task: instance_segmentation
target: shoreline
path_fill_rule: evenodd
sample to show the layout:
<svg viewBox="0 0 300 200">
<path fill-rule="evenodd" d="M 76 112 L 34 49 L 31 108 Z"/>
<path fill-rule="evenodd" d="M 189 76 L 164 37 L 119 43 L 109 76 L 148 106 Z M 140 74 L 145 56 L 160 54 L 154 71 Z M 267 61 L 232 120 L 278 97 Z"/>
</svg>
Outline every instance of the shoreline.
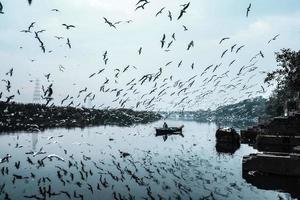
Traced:
<svg viewBox="0 0 300 200">
<path fill-rule="evenodd" d="M 40 104 L 36 104 L 6 103 L 0 101 L 0 133 L 15 132 L 25 131 L 26 132 L 37 132 L 53 128 L 83 128 L 87 127 L 105 125 L 128 126 L 135 124 L 145 124 L 159 120 L 163 117 L 158 113 L 146 111 L 136 111 L 129 109 L 117 109 L 103 110 L 83 108 L 65 107 L 59 107 L 57 106 L 49 107 Z"/>
</svg>

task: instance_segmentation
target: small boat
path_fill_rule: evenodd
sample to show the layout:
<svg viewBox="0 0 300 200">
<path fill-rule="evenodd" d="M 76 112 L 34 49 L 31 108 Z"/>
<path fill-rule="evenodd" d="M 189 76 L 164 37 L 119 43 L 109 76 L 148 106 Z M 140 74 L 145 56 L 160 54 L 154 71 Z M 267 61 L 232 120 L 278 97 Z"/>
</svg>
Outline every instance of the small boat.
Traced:
<svg viewBox="0 0 300 200">
<path fill-rule="evenodd" d="M 240 145 L 240 135 L 234 130 L 236 129 L 230 128 L 219 128 L 216 132 L 216 139 L 217 143 L 228 143 L 233 144 Z"/>
<path fill-rule="evenodd" d="M 244 156 L 243 159 L 243 171 L 257 171 L 268 174 L 272 174 L 288 176 L 295 176 L 300 177 L 300 154 L 292 153 L 259 153 L 255 154 L 251 154 L 248 156 Z"/>
<path fill-rule="evenodd" d="M 155 128 L 156 130 L 156 136 L 172 135 L 181 135 L 183 138 L 182 130 L 184 126 L 183 125 L 179 127 L 175 127 L 159 128 Z"/>
</svg>

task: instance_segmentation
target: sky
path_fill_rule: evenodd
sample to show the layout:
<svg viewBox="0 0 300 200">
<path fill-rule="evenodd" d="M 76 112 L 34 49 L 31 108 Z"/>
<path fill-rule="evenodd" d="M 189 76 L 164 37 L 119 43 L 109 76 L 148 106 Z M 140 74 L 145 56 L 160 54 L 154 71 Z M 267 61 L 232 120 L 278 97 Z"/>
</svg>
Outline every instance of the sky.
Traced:
<svg viewBox="0 0 300 200">
<path fill-rule="evenodd" d="M 300 37 L 300 0 L 294 0 L 183 0 L 152 0 L 142 9 L 135 10 L 138 0 L 46 0 L 40 1 L 34 0 L 31 6 L 24 0 L 1 0 L 4 14 L 0 14 L 0 55 L 1 63 L 0 72 L 1 80 L 0 84 L 1 100 L 5 101 L 8 96 L 15 95 L 14 102 L 32 103 L 37 78 L 39 80 L 41 95 L 43 95 L 42 86 L 46 88 L 52 83 L 53 94 L 51 104 L 66 106 L 73 102 L 70 106 L 104 108 L 130 108 L 140 110 L 186 110 L 213 109 L 219 106 L 238 102 L 245 99 L 260 96 L 268 98 L 275 86 L 269 86 L 263 82 L 267 72 L 271 72 L 277 68 L 275 53 L 284 47 L 299 51 Z M 46 30 L 38 34 L 46 49 L 44 54 L 33 31 Z M 177 20 L 180 10 L 190 1 L 189 6 L 181 19 Z M 36 22 L 30 33 L 20 32 L 27 29 L 32 22 Z M 152 74 L 151 80 L 139 81 L 145 74 Z M 105 23 L 103 17 L 116 24 L 116 29 Z M 64 24 L 73 24 L 75 28 L 65 29 Z M 103 55 L 106 50 L 108 59 L 106 65 L 103 59 Z M 251 2 L 249 17 L 246 17 L 246 9 Z M 6 90 L 7 80 L 11 82 L 10 92 Z M 161 48 L 161 41 L 165 33 L 165 46 Z M 187 50 L 188 44 L 193 40 L 194 46 Z M 13 76 L 5 75 L 13 67 Z M 156 13 L 165 6 L 161 14 L 156 17 Z M 79 90 L 87 89 L 78 98 Z M 220 40 L 225 37 L 230 37 L 219 45 Z M 66 45 L 68 37 L 72 48 Z M 267 41 L 279 34 L 276 40 Z M 172 21 L 168 18 L 169 10 L 172 16 Z M 103 69 L 100 74 L 89 77 Z M 44 76 L 50 73 L 49 80 Z M 84 101 L 85 96 L 90 93 L 89 97 Z M 258 55 L 261 50 L 264 57 Z M 60 41 L 55 36 L 63 37 Z M 236 45 L 231 53 L 231 46 Z M 188 31 L 184 30 L 183 25 L 187 27 Z M 58 13 L 51 9 L 59 9 Z M 236 54 L 237 48 L 242 47 Z M 227 51 L 221 59 L 222 53 Z M 172 36 L 174 32 L 176 41 Z M 141 48 L 141 54 L 137 51 Z M 45 103 L 44 99 L 39 103 Z M 128 65 L 128 69 L 123 72 Z"/>
</svg>

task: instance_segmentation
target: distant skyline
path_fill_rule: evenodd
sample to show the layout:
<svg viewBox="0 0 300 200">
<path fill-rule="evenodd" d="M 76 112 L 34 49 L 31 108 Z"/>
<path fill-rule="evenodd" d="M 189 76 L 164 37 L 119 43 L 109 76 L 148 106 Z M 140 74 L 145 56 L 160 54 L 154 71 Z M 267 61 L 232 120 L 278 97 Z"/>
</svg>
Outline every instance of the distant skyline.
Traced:
<svg viewBox="0 0 300 200">
<path fill-rule="evenodd" d="M 160 110 L 183 110 L 213 109 L 219 106 L 258 96 L 268 97 L 275 86 L 268 87 L 263 81 L 267 72 L 273 71 L 277 66 L 274 53 L 283 48 L 299 50 L 300 38 L 300 0 L 243 0 L 211 1 L 207 0 L 179 1 L 170 0 L 154 1 L 135 11 L 137 0 L 64 0 L 66 1 L 54 0 L 34 1 L 30 7 L 26 0 L 1 0 L 4 14 L 0 14 L 0 53 L 1 63 L 0 72 L 1 80 L 9 80 L 11 84 L 11 92 L 6 91 L 6 81 L 0 81 L 0 90 L 3 94 L 1 100 L 5 100 L 7 96 L 14 94 L 17 102 L 32 102 L 36 78 L 46 88 L 52 83 L 54 103 L 58 105 L 69 95 L 62 105 L 66 106 L 73 101 L 73 105 L 117 108 L 121 107 L 137 109 Z M 44 54 L 33 31 L 46 30 L 38 34 L 45 47 Z M 180 10 L 190 1 L 189 6 L 181 19 L 177 20 Z M 151 81 L 146 80 L 141 86 L 142 77 L 147 74 L 153 74 Z M 32 22 L 36 22 L 29 33 L 20 32 L 27 29 Z M 104 17 L 115 24 L 116 28 L 111 27 L 105 22 Z M 90 93 L 93 100 L 84 102 L 84 97 Z M 5 75 L 12 67 L 14 69 L 12 77 Z M 75 28 L 66 29 L 62 24 L 74 25 Z M 107 50 L 107 65 L 102 56 Z M 161 48 L 161 41 L 165 33 L 164 48 Z M 248 17 L 246 17 L 247 8 L 251 2 L 251 6 Z M 154 15 L 164 7 L 162 13 L 157 16 Z M 88 88 L 78 97 L 79 91 Z M 69 37 L 71 48 L 66 44 Z M 45 76 L 50 73 L 49 82 Z M 170 22 L 169 12 L 173 16 Z M 224 40 L 219 44 L 222 38 L 230 38 Z M 185 31 L 183 25 L 189 30 Z M 158 74 L 157 80 L 153 81 Z M 54 36 L 63 37 L 59 39 Z M 271 39 L 278 35 L 276 39 Z"/>
</svg>

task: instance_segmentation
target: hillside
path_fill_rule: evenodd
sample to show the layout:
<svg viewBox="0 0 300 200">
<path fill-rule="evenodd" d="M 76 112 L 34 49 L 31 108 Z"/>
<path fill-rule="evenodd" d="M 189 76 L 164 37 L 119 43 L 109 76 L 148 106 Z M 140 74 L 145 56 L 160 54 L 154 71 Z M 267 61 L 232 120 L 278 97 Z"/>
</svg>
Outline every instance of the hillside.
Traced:
<svg viewBox="0 0 300 200">
<path fill-rule="evenodd" d="M 265 115 L 266 99 L 260 97 L 256 97 L 258 98 L 249 99 L 239 102 L 235 104 L 227 105 L 219 107 L 215 110 L 200 110 L 196 111 L 174 112 L 161 112 L 162 115 L 170 119 L 175 119 L 194 120 L 202 122 L 214 121 L 217 122 L 239 122 L 241 121 L 256 122 L 258 118 Z"/>
</svg>

